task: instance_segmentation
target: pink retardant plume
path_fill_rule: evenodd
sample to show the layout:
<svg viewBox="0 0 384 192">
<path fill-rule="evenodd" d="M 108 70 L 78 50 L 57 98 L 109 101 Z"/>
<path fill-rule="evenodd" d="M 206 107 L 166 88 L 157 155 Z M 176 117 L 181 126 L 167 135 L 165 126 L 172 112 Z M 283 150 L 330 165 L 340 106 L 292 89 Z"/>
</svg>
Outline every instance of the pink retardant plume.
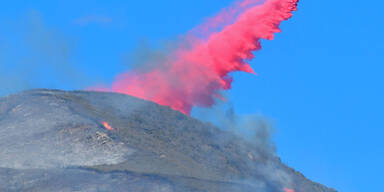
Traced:
<svg viewBox="0 0 384 192">
<path fill-rule="evenodd" d="M 279 26 L 282 21 L 290 18 L 293 11 L 297 10 L 297 4 L 299 0 L 267 0 L 263 2 L 259 0 L 245 0 L 237 4 L 230 9 L 225 10 L 217 16 L 208 20 L 208 23 L 204 24 L 203 28 L 225 24 L 220 32 L 210 32 L 207 37 L 187 36 L 181 46 L 170 53 L 162 64 L 148 71 L 144 72 L 137 70 L 124 73 L 118 76 L 112 86 L 110 91 L 122 93 L 130 95 L 155 102 L 159 104 L 168 106 L 185 114 L 189 114 L 191 110 L 194 106 L 210 107 L 214 104 L 216 99 L 223 99 L 219 91 L 231 89 L 232 78 L 229 73 L 239 71 L 250 73 L 255 73 L 247 62 L 254 58 L 253 51 L 261 49 L 260 40 L 265 39 L 272 40 L 274 37 L 274 33 L 280 32 Z M 235 20 L 231 21 L 224 21 L 233 15 L 237 16 Z"/>
</svg>

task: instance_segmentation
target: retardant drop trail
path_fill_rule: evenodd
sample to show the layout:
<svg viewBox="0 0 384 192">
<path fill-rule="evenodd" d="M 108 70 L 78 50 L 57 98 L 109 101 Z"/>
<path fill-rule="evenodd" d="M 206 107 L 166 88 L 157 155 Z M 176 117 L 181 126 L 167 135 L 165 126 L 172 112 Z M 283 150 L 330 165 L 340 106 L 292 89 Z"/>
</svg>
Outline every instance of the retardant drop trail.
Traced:
<svg viewBox="0 0 384 192">
<path fill-rule="evenodd" d="M 297 10 L 297 6 L 298 0 L 266 0 L 264 3 L 258 0 L 246 0 L 236 4 L 232 7 L 223 11 L 203 25 L 196 28 L 206 31 L 214 31 L 208 28 L 216 28 L 222 24 L 220 31 L 212 32 L 202 36 L 187 35 L 177 48 L 168 54 L 165 60 L 159 66 L 145 72 L 134 70 L 118 75 L 114 83 L 106 90 L 127 94 L 168 106 L 183 113 L 188 114 L 194 106 L 210 107 L 214 104 L 216 99 L 222 98 L 220 91 L 230 89 L 233 80 L 229 73 L 239 71 L 250 73 L 255 73 L 247 62 L 254 58 L 253 52 L 261 49 L 260 39 L 264 39 L 273 40 L 275 33 L 280 32 L 279 26 L 281 22 L 290 18 L 293 11 Z M 236 16 L 234 22 L 232 16 Z"/>
</svg>

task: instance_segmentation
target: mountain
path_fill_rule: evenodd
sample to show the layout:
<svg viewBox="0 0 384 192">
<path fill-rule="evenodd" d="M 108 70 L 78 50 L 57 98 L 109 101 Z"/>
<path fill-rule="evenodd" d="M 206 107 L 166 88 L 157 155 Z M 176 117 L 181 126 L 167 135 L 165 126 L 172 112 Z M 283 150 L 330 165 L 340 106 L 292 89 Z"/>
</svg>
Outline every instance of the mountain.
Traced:
<svg viewBox="0 0 384 192">
<path fill-rule="evenodd" d="M 168 107 L 122 94 L 79 91 L 40 90 L 31 90 L 0 98 L 0 191 L 88 191 L 182 192 L 278 192 L 282 191 L 311 192 L 337 192 L 307 179 L 303 175 L 284 165 L 278 157 L 269 151 L 230 132 L 223 131 L 212 125 L 187 116 Z"/>
</svg>

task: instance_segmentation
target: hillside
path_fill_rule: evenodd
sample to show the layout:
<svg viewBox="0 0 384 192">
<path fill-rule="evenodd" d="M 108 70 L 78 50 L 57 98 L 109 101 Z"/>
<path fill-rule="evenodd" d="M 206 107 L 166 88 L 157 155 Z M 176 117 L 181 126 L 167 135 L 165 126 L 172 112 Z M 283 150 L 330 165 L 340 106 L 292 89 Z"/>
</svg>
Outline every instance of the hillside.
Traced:
<svg viewBox="0 0 384 192">
<path fill-rule="evenodd" d="M 121 94 L 78 91 L 69 92 L 57 90 L 32 90 L 1 98 L 0 105 L 0 191 L 134 191 L 145 192 L 149 191 L 174 192 L 252 192 L 257 191 L 278 192 L 293 188 L 296 192 L 336 192 L 334 190 L 308 180 L 301 174 L 283 164 L 279 158 L 260 147 L 230 133 L 222 131 L 214 126 L 184 115 L 167 107 Z M 104 121 L 111 126 L 109 131 L 105 125 Z"/>
</svg>

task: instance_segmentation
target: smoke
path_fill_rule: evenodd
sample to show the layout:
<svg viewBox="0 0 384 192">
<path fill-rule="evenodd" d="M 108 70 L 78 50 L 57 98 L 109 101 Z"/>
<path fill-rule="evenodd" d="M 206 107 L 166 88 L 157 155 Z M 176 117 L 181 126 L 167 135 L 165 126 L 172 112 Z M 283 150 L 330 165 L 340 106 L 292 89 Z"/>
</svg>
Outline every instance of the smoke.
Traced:
<svg viewBox="0 0 384 192">
<path fill-rule="evenodd" d="M 146 71 L 134 69 L 119 75 L 110 88 L 111 91 L 127 94 L 155 102 L 162 105 L 166 105 L 185 114 L 189 114 L 194 106 L 209 107 L 215 104 L 217 99 L 222 99 L 221 91 L 230 89 L 233 80 L 229 73 L 240 71 L 250 73 L 255 73 L 247 62 L 254 58 L 253 51 L 261 49 L 260 39 L 265 39 L 272 40 L 274 37 L 274 33 L 280 32 L 279 26 L 282 21 L 289 19 L 292 15 L 292 11 L 296 11 L 298 0 L 268 0 L 264 2 L 253 0 L 245 0 L 237 3 L 229 9 L 226 9 L 202 25 L 193 30 L 176 44 L 174 49 L 166 54 L 162 59 L 154 61 L 150 60 L 145 62 L 153 63 L 154 68 Z M 202 31 L 202 34 L 194 34 L 195 30 Z M 217 29 L 221 30 L 216 32 Z"/>
<path fill-rule="evenodd" d="M 175 49 L 175 42 L 168 41 L 166 44 L 162 44 L 161 49 L 155 48 L 149 43 L 147 39 L 142 39 L 134 50 L 134 51 L 130 52 L 125 56 L 123 60 L 124 64 L 131 70 L 135 71 L 138 73 L 147 73 L 156 68 L 163 68 L 167 58 L 168 53 Z"/>
<path fill-rule="evenodd" d="M 256 166 L 256 170 L 258 176 L 258 180 L 248 181 L 250 183 L 260 183 L 260 181 L 264 182 L 264 189 L 261 191 L 270 191 L 272 187 L 272 191 L 278 191 L 293 192 L 293 190 L 289 190 L 285 187 L 291 187 L 295 185 L 291 174 L 286 168 L 281 166 L 280 159 L 276 155 L 276 146 L 272 139 L 274 131 L 273 121 L 259 114 L 243 115 L 236 115 L 232 113 L 234 117 L 230 118 L 236 122 L 231 123 L 232 126 L 230 130 L 234 133 L 244 138 L 253 145 L 255 152 L 252 154 L 248 153 L 248 158 L 257 162 L 255 166 L 254 162 L 248 165 L 249 167 Z"/>
<path fill-rule="evenodd" d="M 130 71 L 119 75 L 116 80 L 110 88 L 111 91 L 128 94 L 155 102 L 163 105 L 167 105 L 188 115 L 194 106 L 211 107 L 217 102 L 225 101 L 222 91 L 230 89 L 233 80 L 229 73 L 238 71 L 255 73 L 247 62 L 254 58 L 253 51 L 261 50 L 260 39 L 272 40 L 275 32 L 280 32 L 279 25 L 281 21 L 288 19 L 292 16 L 292 11 L 296 10 L 297 0 L 269 0 L 265 1 L 249 0 L 247 1 L 239 1 L 229 8 L 223 10 L 216 16 L 207 20 L 207 22 L 195 28 L 177 42 L 168 45 L 162 50 L 152 49 L 144 43 L 134 53 Z M 225 111 L 220 106 L 197 115 L 199 119 L 212 121 L 221 128 L 244 138 L 254 147 L 254 152 L 248 152 L 244 148 L 245 159 L 249 159 L 246 166 L 255 168 L 256 180 L 246 181 L 242 180 L 238 183 L 246 183 L 253 186 L 261 191 L 290 191 L 289 187 L 293 186 L 292 174 L 283 167 L 276 155 L 276 148 L 272 138 L 274 130 L 272 121 L 258 114 L 246 115 L 236 115 L 232 107 Z M 226 143 L 226 138 L 218 138 L 218 143 Z"/>
<path fill-rule="evenodd" d="M 243 159 L 246 167 L 254 173 L 254 176 L 250 178 L 236 180 L 239 183 L 244 183 L 252 186 L 259 191 L 271 191 L 292 192 L 292 189 L 297 188 L 294 174 L 286 167 L 282 166 L 281 160 L 277 155 L 276 146 L 274 140 L 274 134 L 276 130 L 274 120 L 267 117 L 260 113 L 248 114 L 242 114 L 236 113 L 236 111 L 230 102 L 219 101 L 214 107 L 208 108 L 195 108 L 192 113 L 192 116 L 207 123 L 212 123 L 224 131 L 231 133 L 242 139 L 238 139 L 239 142 L 245 140 L 247 144 L 243 145 L 248 147 L 240 146 L 237 150 L 243 154 Z M 231 142 L 226 138 L 215 136 L 217 142 L 222 146 Z"/>
<path fill-rule="evenodd" d="M 273 141 L 273 135 L 275 131 L 274 121 L 265 116 L 260 113 L 248 114 L 237 114 L 234 108 L 230 102 L 219 101 L 216 105 L 210 108 L 197 108 L 192 111 L 192 116 L 204 122 L 211 123 L 220 128 L 221 130 L 229 132 L 241 137 L 251 143 L 259 149 L 260 153 L 264 153 L 266 155 L 274 155 L 276 152 L 276 147 Z"/>
<path fill-rule="evenodd" d="M 1 24 L 8 26 L 3 28 L 0 32 L 0 95 L 7 94 L 30 88 L 47 87 L 70 87 L 81 84 L 80 82 L 86 82 L 84 75 L 77 68 L 72 58 L 73 44 L 71 40 L 64 36 L 57 30 L 46 25 L 38 12 L 31 12 L 20 19 L 9 19 Z"/>
<path fill-rule="evenodd" d="M 244 115 L 244 116 L 240 118 L 240 123 L 235 130 L 240 130 L 244 129 L 245 136 L 253 143 L 265 152 L 269 153 L 270 154 L 275 154 L 276 150 L 276 148 L 273 142 L 272 141 L 272 136 L 274 132 L 274 129 L 271 120 L 267 119 L 267 118 L 260 115 Z"/>
</svg>

